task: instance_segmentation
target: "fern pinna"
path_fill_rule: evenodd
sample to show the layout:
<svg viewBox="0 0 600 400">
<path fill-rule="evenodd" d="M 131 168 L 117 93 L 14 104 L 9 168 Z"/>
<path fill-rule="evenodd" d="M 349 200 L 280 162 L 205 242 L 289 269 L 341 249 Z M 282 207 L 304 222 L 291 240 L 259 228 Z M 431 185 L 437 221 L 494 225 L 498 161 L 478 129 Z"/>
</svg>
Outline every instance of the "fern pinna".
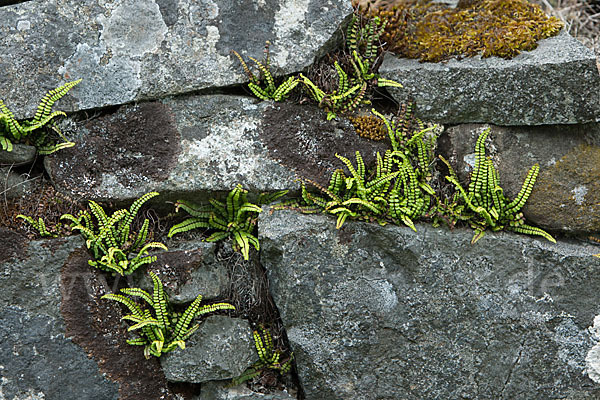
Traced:
<svg viewBox="0 0 600 400">
<path fill-rule="evenodd" d="M 278 86 L 276 86 L 274 78 L 270 70 L 270 59 L 269 52 L 270 42 L 267 40 L 265 47 L 265 57 L 264 64 L 252 57 L 249 57 L 256 65 L 260 73 L 258 77 L 252 72 L 239 53 L 233 50 L 232 53 L 237 57 L 250 81 L 247 85 L 255 96 L 262 100 L 266 100 L 283 101 L 288 95 L 297 85 L 300 81 L 295 77 L 290 77 Z M 262 81 L 265 85 L 261 86 Z"/>
<path fill-rule="evenodd" d="M 511 201 L 504 196 L 503 190 L 500 186 L 498 173 L 490 157 L 486 157 L 485 142 L 491 129 L 487 129 L 478 136 L 475 149 L 475 166 L 471 176 L 468 191 L 463 188 L 449 163 L 441 157 L 442 161 L 449 167 L 450 175 L 445 178 L 455 186 L 460 197 L 471 212 L 469 221 L 475 232 L 472 244 L 484 236 L 487 228 L 497 231 L 503 229 L 511 230 L 515 232 L 541 236 L 554 243 L 554 238 L 542 229 L 525 224 L 524 216 L 520 211 L 525 204 L 533 189 L 539 170 L 539 165 L 534 165 L 529 171 L 519 193 L 515 199 Z"/>
<path fill-rule="evenodd" d="M 240 251 L 245 260 L 249 259 L 250 244 L 259 251 L 259 241 L 253 234 L 258 214 L 263 210 L 258 206 L 247 201 L 247 191 L 239 184 L 228 194 L 225 203 L 211 198 L 208 206 L 199 206 L 184 200 L 178 200 L 176 204 L 176 212 L 183 208 L 191 217 L 174 226 L 169 230 L 168 237 L 197 228 L 206 228 L 216 230 L 205 241 L 214 242 L 228 238 L 233 240 L 232 245 L 235 251 Z M 270 194 L 263 194 L 258 198 L 259 204 L 267 204 L 286 194 L 287 190 Z"/>
<path fill-rule="evenodd" d="M 194 318 L 220 310 L 235 310 L 233 305 L 226 303 L 217 303 L 201 306 L 202 296 L 198 295 L 188 308 L 179 316 L 173 312 L 162 283 L 156 274 L 149 272 L 153 282 L 153 291 L 152 295 L 139 288 L 130 288 L 120 289 L 123 294 L 139 298 L 145 302 L 148 308 L 144 308 L 129 297 L 119 294 L 106 294 L 101 298 L 119 302 L 127 307 L 131 314 L 125 315 L 122 319 L 133 323 L 127 331 L 137 331 L 138 337 L 126 341 L 130 344 L 144 346 L 144 354 L 147 359 L 151 356 L 159 357 L 163 354 L 171 351 L 178 347 L 185 350 L 185 341 L 198 329 L 199 325 L 190 326 Z"/>
<path fill-rule="evenodd" d="M 136 233 L 131 232 L 131 226 L 136 216 L 143 204 L 152 198 L 160 194 L 156 192 L 150 192 L 134 201 L 128 210 L 124 209 L 117 210 L 109 217 L 101 206 L 93 201 L 89 201 L 89 206 L 91 213 L 87 211 L 80 211 L 77 217 L 70 214 L 65 214 L 60 218 L 71 222 L 71 230 L 78 230 L 86 241 L 86 245 L 92 254 L 93 259 L 89 261 L 90 266 L 106 271 L 126 275 L 131 273 L 141 266 L 155 261 L 157 257 L 148 255 L 149 250 L 153 248 L 168 250 L 164 244 L 157 242 L 147 242 L 149 230 L 149 220 L 145 219 L 140 230 Z"/>
<path fill-rule="evenodd" d="M 71 147 L 75 144 L 67 140 L 54 122 L 54 119 L 59 116 L 67 116 L 63 111 L 52 111 L 53 104 L 69 92 L 68 91 L 81 82 L 81 79 L 75 81 L 69 82 L 55 89 L 49 91 L 42 99 L 38 106 L 33 119 L 27 120 L 20 122 L 15 119 L 14 115 L 0 99 L 0 148 L 7 151 L 12 151 L 13 146 L 13 142 L 21 142 L 30 144 L 36 146 L 39 154 L 50 154 L 58 150 L 65 148 Z M 53 143 L 53 141 L 42 128 L 47 126 L 65 141 L 58 143 Z"/>
<path fill-rule="evenodd" d="M 232 385 L 238 385 L 255 377 L 260 375 L 263 371 L 269 369 L 278 371 L 283 375 L 290 371 L 293 358 L 293 352 L 288 357 L 283 358 L 283 351 L 274 348 L 273 340 L 271 334 L 264 326 L 260 325 L 258 330 L 253 330 L 253 336 L 257 353 L 259 356 L 259 360 L 251 366 L 240 376 L 232 380 Z"/>
</svg>

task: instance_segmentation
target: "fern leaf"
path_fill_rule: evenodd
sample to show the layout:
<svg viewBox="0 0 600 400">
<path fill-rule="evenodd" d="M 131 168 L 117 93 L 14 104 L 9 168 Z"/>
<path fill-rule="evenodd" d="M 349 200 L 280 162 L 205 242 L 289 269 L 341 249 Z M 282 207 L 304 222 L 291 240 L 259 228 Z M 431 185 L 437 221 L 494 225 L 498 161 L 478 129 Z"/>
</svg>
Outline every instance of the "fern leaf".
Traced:
<svg viewBox="0 0 600 400">
<path fill-rule="evenodd" d="M 200 304 L 202 299 L 202 295 L 198 295 L 196 298 L 184 312 L 177 322 L 174 328 L 173 333 L 173 340 L 176 341 L 181 340 L 185 340 L 186 332 L 188 329 L 188 327 L 193 319 L 197 314 L 200 308 Z"/>
<path fill-rule="evenodd" d="M 254 61 L 260 71 L 266 82 L 267 83 L 266 92 L 272 94 L 275 90 L 275 85 L 273 77 L 271 73 L 268 68 L 267 68 L 261 63 L 259 61 L 252 57 L 247 57 L 249 58 L 253 61 Z"/>
<path fill-rule="evenodd" d="M 272 203 L 278 199 L 285 195 L 290 191 L 287 190 L 281 190 L 283 191 L 279 191 L 272 193 L 261 193 L 257 201 L 259 205 L 266 205 Z"/>
<path fill-rule="evenodd" d="M 249 260 L 249 247 L 248 234 L 244 232 L 240 231 L 234 231 L 233 233 L 233 237 L 235 242 L 239 248 L 244 260 Z"/>
<path fill-rule="evenodd" d="M 125 305 L 130 311 L 134 315 L 143 318 L 144 314 L 138 304 L 132 300 L 122 295 L 116 294 L 106 294 L 101 297 L 101 299 L 107 299 L 111 300 L 116 301 Z"/>
<path fill-rule="evenodd" d="M 75 81 L 69 82 L 55 89 L 49 91 L 42 99 L 40 103 L 37 108 L 36 113 L 32 121 L 33 125 L 47 118 L 51 114 L 51 110 L 55 102 L 67 94 L 68 91 L 81 82 L 81 79 Z"/>
<path fill-rule="evenodd" d="M 556 240 L 549 234 L 545 231 L 539 228 L 531 226 L 525 224 L 521 224 L 521 225 L 514 227 L 507 228 L 516 232 L 531 235 L 538 235 L 543 237 L 553 243 L 556 243 Z"/>
<path fill-rule="evenodd" d="M 5 106 L 2 100 L 0 100 L 0 114 L 1 118 L 0 121 L 3 122 L 9 133 L 13 138 L 13 139 L 18 141 L 22 138 L 23 134 L 23 128 L 18 122 L 15 118 L 13 113 Z"/>
<path fill-rule="evenodd" d="M 275 91 L 272 96 L 273 100 L 277 101 L 281 101 L 287 97 L 287 95 L 301 82 L 297 78 L 293 77 L 289 77 L 286 81 L 281 84 Z"/>
<path fill-rule="evenodd" d="M 379 78 L 381 77 L 377 78 L 377 86 L 380 87 L 390 87 L 403 88 L 402 84 L 393 80 L 381 78 Z"/>
<path fill-rule="evenodd" d="M 51 145 L 41 146 L 37 147 L 37 150 L 38 154 L 43 155 L 48 155 L 60 150 L 67 148 L 74 147 L 76 143 L 67 141 L 68 142 L 64 142 Z"/>
<path fill-rule="evenodd" d="M 199 206 L 193 203 L 183 200 L 178 200 L 175 204 L 175 209 L 178 213 L 180 208 L 187 212 L 187 213 L 193 217 L 200 218 L 206 218 L 206 219 L 210 216 L 210 212 L 204 207 Z M 221 207 L 223 207 L 222 205 L 221 203 Z"/>
<path fill-rule="evenodd" d="M 524 206 L 532 191 L 536 180 L 539 173 L 539 164 L 535 164 L 529 171 L 521 188 L 520 191 L 514 200 L 507 205 L 506 211 L 512 213 L 516 213 Z"/>
<path fill-rule="evenodd" d="M 175 225 L 170 228 L 168 235 L 169 238 L 173 237 L 176 234 L 186 232 L 194 229 L 201 228 L 209 228 L 212 226 L 207 222 L 197 218 L 189 218 L 180 223 Z"/>
<path fill-rule="evenodd" d="M 143 195 L 139 198 L 134 201 L 130 207 L 127 217 L 124 222 L 125 226 L 130 226 L 140 209 L 143 205 L 145 203 L 149 200 L 159 195 L 159 192 L 150 192 Z"/>
<path fill-rule="evenodd" d="M 225 239 L 229 237 L 230 233 L 225 231 L 217 231 L 219 232 L 215 232 L 205 239 L 206 242 L 216 242 Z"/>
<path fill-rule="evenodd" d="M 0 136 L 0 145 L 2 149 L 8 152 L 11 152 L 13 149 L 13 145 L 11 141 L 7 138 L 2 136 Z"/>
<path fill-rule="evenodd" d="M 271 97 L 267 92 L 256 84 L 252 83 L 248 83 L 248 87 L 252 92 L 255 96 L 264 101 L 269 100 Z"/>
<path fill-rule="evenodd" d="M 139 288 L 124 288 L 120 290 L 120 291 L 125 294 L 132 296 L 140 297 L 141 298 L 149 304 L 149 306 L 154 307 L 153 301 L 152 298 L 149 293 Z"/>
<path fill-rule="evenodd" d="M 170 322 L 168 317 L 167 300 L 162 283 L 158 277 L 154 272 L 150 271 L 149 273 L 152 279 L 153 283 L 153 294 L 152 296 L 153 306 L 156 316 L 156 318 L 167 330 L 170 329 Z"/>
<path fill-rule="evenodd" d="M 234 50 L 230 50 L 238 59 L 242 65 L 243 68 L 250 81 L 255 84 L 258 84 L 258 78 L 254 76 L 254 75 L 250 70 L 245 62 L 239 54 L 239 53 Z"/>
</svg>

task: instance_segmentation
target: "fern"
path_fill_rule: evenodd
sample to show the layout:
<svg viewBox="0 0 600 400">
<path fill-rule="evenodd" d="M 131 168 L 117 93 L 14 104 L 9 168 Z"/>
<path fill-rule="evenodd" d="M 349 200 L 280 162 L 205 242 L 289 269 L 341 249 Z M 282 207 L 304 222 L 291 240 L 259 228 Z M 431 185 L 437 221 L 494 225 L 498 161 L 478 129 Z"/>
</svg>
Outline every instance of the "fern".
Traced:
<svg viewBox="0 0 600 400">
<path fill-rule="evenodd" d="M 168 237 L 199 228 L 206 228 L 216 230 L 205 241 L 214 242 L 228 238 L 232 240 L 232 246 L 235 251 L 240 251 L 245 260 L 249 259 L 250 244 L 258 251 L 260 247 L 258 240 L 253 234 L 258 214 L 262 211 L 260 207 L 247 201 L 247 191 L 238 184 L 228 195 L 224 203 L 214 199 L 209 200 L 210 206 L 199 206 L 183 200 L 178 200 L 176 204 L 176 211 L 182 209 L 192 216 L 169 229 Z M 270 194 L 262 194 L 259 198 L 259 204 L 267 204 L 286 194 L 287 190 Z"/>
<path fill-rule="evenodd" d="M 0 145 L 4 151 L 12 151 L 13 146 L 13 142 L 23 142 L 35 145 L 41 155 L 50 154 L 61 149 L 71 147 L 75 144 L 67 140 L 54 122 L 54 118 L 67 115 L 61 111 L 52 111 L 53 104 L 69 92 L 68 91 L 81 82 L 81 79 L 65 84 L 48 92 L 42 99 L 38 106 L 33 119 L 23 121 L 20 123 L 16 120 L 13 114 L 0 99 Z M 65 141 L 61 143 L 53 143 L 43 128 L 48 127 Z"/>
<path fill-rule="evenodd" d="M 306 87 L 310 96 L 319 104 L 319 107 L 324 109 L 327 113 L 327 121 L 336 118 L 338 112 L 347 112 L 352 110 L 357 107 L 360 103 L 365 102 L 364 98 L 367 87 L 366 83 L 358 83 L 348 88 L 348 79 L 346 73 L 340 68 L 337 69 L 338 77 L 338 89 L 332 93 L 326 93 L 318 87 L 308 78 L 300 73 L 300 80 Z"/>
<path fill-rule="evenodd" d="M 379 39 L 387 25 L 387 21 L 376 16 L 370 19 L 365 23 L 361 25 L 361 18 L 354 14 L 347 31 L 346 43 L 350 56 L 350 61 L 354 71 L 355 81 L 359 83 L 364 83 L 374 81 L 377 87 L 393 87 L 402 88 L 401 83 L 388 79 L 383 79 L 375 72 L 374 68 Z"/>
<path fill-rule="evenodd" d="M 499 182 L 498 173 L 491 159 L 486 156 L 485 141 L 491 131 L 487 129 L 478 136 L 475 149 L 475 164 L 467 191 L 461 185 L 456 174 L 448 162 L 440 157 L 448 167 L 450 175 L 445 178 L 456 187 L 460 198 L 464 201 L 466 208 L 472 213 L 467 217 L 475 232 L 472 240 L 473 244 L 485 235 L 486 228 L 495 231 L 503 229 L 511 230 L 520 233 L 541 236 L 554 243 L 554 238 L 542 229 L 526 225 L 522 214 L 520 210 L 525 204 L 533 189 L 539 170 L 539 165 L 534 165 L 529 171 L 519 193 L 515 199 L 511 201 L 505 197 Z"/>
<path fill-rule="evenodd" d="M 284 375 L 290 371 L 293 358 L 293 352 L 287 357 L 283 358 L 283 351 L 274 348 L 272 337 L 269 331 L 261 325 L 258 330 L 254 330 L 253 335 L 256 350 L 260 360 L 251 366 L 240 376 L 232 380 L 232 386 L 236 386 L 258 376 L 264 371 L 268 369 L 275 370 Z"/>
<path fill-rule="evenodd" d="M 247 85 L 255 96 L 262 100 L 266 100 L 283 101 L 294 88 L 298 85 L 299 81 L 296 77 L 290 77 L 278 86 L 275 85 L 275 81 L 270 70 L 269 52 L 270 42 L 267 40 L 265 47 L 265 60 L 264 64 L 252 57 L 249 57 L 256 65 L 260 73 L 260 77 L 255 76 L 250 69 L 239 53 L 233 50 L 232 53 L 237 57 L 250 81 Z M 265 86 L 261 86 L 261 81 L 264 81 Z"/>
<path fill-rule="evenodd" d="M 156 274 L 149 272 L 153 282 L 153 291 L 152 295 L 139 288 L 131 288 L 121 289 L 122 293 L 129 296 L 138 297 L 145 302 L 149 309 L 144 309 L 130 298 L 120 294 L 106 294 L 101 298 L 119 302 L 127 307 L 131 314 L 123 316 L 122 320 L 133 322 L 128 331 L 138 331 L 139 337 L 128 340 L 128 344 L 145 346 L 144 353 L 146 358 L 153 356 L 158 357 L 177 348 L 185 349 L 185 341 L 198 329 L 198 325 L 190 326 L 194 318 L 202 315 L 220 310 L 236 310 L 230 303 L 218 303 L 201 306 L 202 296 L 198 295 L 189 307 L 176 319 L 172 309 L 162 283 Z"/>
<path fill-rule="evenodd" d="M 51 232 L 47 230 L 44 220 L 40 216 L 37 221 L 31 217 L 20 214 L 15 217 L 20 218 L 31 225 L 40 235 L 42 237 L 57 237 L 57 234 Z"/>
<path fill-rule="evenodd" d="M 90 212 L 86 211 L 80 211 L 77 217 L 70 214 L 63 214 L 60 219 L 70 221 L 70 230 L 78 230 L 86 241 L 86 245 L 92 254 L 93 260 L 88 261 L 91 266 L 107 271 L 123 274 L 129 274 L 142 265 L 155 261 L 155 257 L 148 256 L 148 249 L 153 248 L 167 249 L 164 244 L 155 242 L 147 243 L 148 235 L 149 220 L 145 219 L 140 230 L 136 233 L 131 231 L 131 226 L 142 205 L 152 198 L 160 194 L 156 192 L 149 192 L 133 202 L 129 209 L 117 210 L 109 217 L 101 206 L 93 201 L 89 201 Z"/>
</svg>

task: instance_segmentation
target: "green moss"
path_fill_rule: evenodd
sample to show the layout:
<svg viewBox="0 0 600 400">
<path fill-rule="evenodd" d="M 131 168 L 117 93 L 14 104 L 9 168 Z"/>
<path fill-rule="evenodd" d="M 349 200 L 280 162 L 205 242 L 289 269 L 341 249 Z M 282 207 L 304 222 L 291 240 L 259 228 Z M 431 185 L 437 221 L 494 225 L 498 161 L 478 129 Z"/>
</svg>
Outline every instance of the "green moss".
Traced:
<svg viewBox="0 0 600 400">
<path fill-rule="evenodd" d="M 461 57 L 479 55 L 483 57 L 496 56 L 511 59 L 523 50 L 531 50 L 537 47 L 537 41 L 556 35 L 564 25 L 556 17 L 547 17 L 539 7 L 524 0 L 480 0 L 466 3 L 464 7 L 450 9 L 445 6 L 425 0 L 408 0 L 398 3 L 392 10 L 379 9 L 373 10 L 369 13 L 387 19 L 388 23 L 382 38 L 388 45 L 390 50 L 401 56 L 434 62 L 445 60 L 454 57 Z"/>
<path fill-rule="evenodd" d="M 546 226 L 553 219 L 568 221 L 575 231 L 588 232 L 600 232 L 600 147 L 582 144 L 572 149 L 554 165 L 541 171 L 534 189 L 525 208 L 528 215 L 537 221 L 544 221 Z M 576 188 L 586 189 L 578 199 Z"/>
</svg>

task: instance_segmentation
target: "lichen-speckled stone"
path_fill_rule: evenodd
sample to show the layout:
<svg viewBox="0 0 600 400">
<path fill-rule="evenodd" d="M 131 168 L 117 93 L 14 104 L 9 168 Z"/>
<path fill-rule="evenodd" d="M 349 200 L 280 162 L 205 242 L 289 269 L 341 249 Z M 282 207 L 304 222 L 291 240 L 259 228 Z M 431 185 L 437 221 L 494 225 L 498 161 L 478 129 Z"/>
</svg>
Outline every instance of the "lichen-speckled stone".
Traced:
<svg viewBox="0 0 600 400">
<path fill-rule="evenodd" d="M 84 243 L 78 236 L 62 239 L 27 241 L 15 233 L 0 228 L 0 297 L 0 399 L 62 399 L 66 400 L 85 399 L 117 400 L 119 385 L 110 381 L 99 372 L 96 362 L 88 357 L 85 351 L 73 343 L 65 334 L 65 326 L 61 314 L 61 291 L 59 287 L 61 269 L 70 254 Z"/>
<path fill-rule="evenodd" d="M 532 51 L 524 51 L 513 59 L 507 60 L 498 57 L 453 59 L 445 63 L 422 63 L 417 60 L 399 58 L 387 54 L 380 70 L 382 77 L 402 82 L 404 89 L 390 89 L 394 97 L 401 101 L 409 97 L 417 102 L 417 115 L 422 118 L 446 124 L 471 123 L 492 123 L 500 125 L 529 125 L 585 123 L 600 120 L 600 78 L 594 53 L 563 31 L 558 36 L 539 41 L 539 47 Z"/>
<path fill-rule="evenodd" d="M 214 380 L 231 379 L 237 377 L 249 367 L 258 360 L 249 323 L 243 320 L 226 316 L 209 316 L 201 325 L 199 329 L 186 341 L 186 348 L 182 350 L 178 348 L 172 352 L 166 354 L 161 357 L 160 361 L 166 377 L 170 381 L 199 383 Z"/>
<path fill-rule="evenodd" d="M 349 120 L 326 121 L 325 113 L 315 107 L 262 102 L 250 97 L 223 95 L 183 96 L 130 106 L 125 106 L 113 113 L 90 121 L 79 122 L 63 130 L 76 132 L 69 137 L 78 144 L 45 157 L 45 165 L 57 190 L 85 199 L 106 200 L 130 200 L 150 191 L 162 192 L 161 201 L 172 200 L 187 196 L 196 201 L 205 200 L 210 192 L 228 192 L 239 183 L 252 192 L 274 191 L 286 189 L 298 189 L 297 176 L 313 179 L 319 174 L 328 178 L 331 172 L 343 164 L 333 155 L 338 154 L 353 158 L 356 150 L 360 150 L 367 163 L 374 160 L 375 150 L 385 150 L 385 144 L 357 137 Z M 278 107 L 286 107 L 285 120 L 281 120 Z M 321 156 L 324 152 L 328 159 Z"/>
<path fill-rule="evenodd" d="M 523 209 L 523 213 L 529 222 L 545 229 L 577 233 L 600 232 L 600 124 L 591 123 L 582 125 L 525 127 L 500 127 L 492 125 L 466 124 L 449 128 L 440 141 L 441 152 L 448 158 L 463 181 L 467 182 L 475 160 L 474 148 L 477 138 L 482 131 L 489 127 L 491 131 L 487 141 L 487 155 L 491 156 L 498 171 L 501 186 L 508 197 L 513 199 L 518 193 L 529 169 L 537 162 L 541 168 L 531 195 Z"/>
<path fill-rule="evenodd" d="M 59 103 L 62 110 L 78 110 L 121 104 L 133 101 L 209 88 L 233 85 L 247 80 L 240 63 L 230 52 L 234 49 L 243 55 L 262 59 L 265 41 L 271 41 L 271 61 L 274 74 L 290 74 L 306 68 L 331 48 L 336 39 L 334 33 L 352 10 L 349 0 L 264 0 L 260 1 L 202 0 L 179 1 L 169 0 L 35 0 L 0 8 L 0 69 L 2 73 L 0 92 L 5 103 L 18 117 L 31 116 L 37 104 L 32 99 L 38 99 L 47 91 L 67 81 L 83 78 L 83 82 Z"/>
<path fill-rule="evenodd" d="M 600 260 L 591 255 L 599 252 L 600 247 L 561 240 L 557 245 L 543 239 L 509 233 L 489 233 L 474 245 L 469 244 L 473 233 L 470 229 L 450 230 L 417 224 L 417 233 L 406 227 L 348 222 L 339 230 L 335 230 L 335 217 L 319 215 L 304 215 L 289 210 L 261 214 L 258 224 L 262 263 L 267 271 L 271 293 L 277 306 L 296 360 L 299 376 L 308 400 L 377 399 L 590 399 L 600 398 L 600 386 L 586 375 L 586 357 L 598 339 L 588 331 L 600 309 L 600 294 L 597 283 L 600 278 Z"/>
</svg>

